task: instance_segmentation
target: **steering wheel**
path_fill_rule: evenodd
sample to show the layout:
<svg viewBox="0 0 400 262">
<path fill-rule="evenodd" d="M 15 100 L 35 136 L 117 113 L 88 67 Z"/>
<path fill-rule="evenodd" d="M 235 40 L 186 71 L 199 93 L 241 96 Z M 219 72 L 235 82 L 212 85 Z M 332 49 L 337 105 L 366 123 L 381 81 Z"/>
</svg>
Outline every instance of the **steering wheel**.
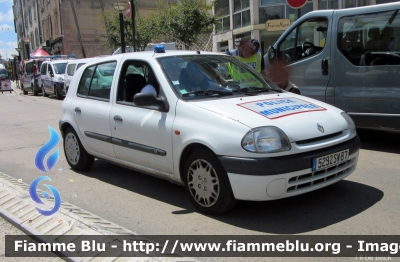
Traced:
<svg viewBox="0 0 400 262">
<path fill-rule="evenodd" d="M 315 50 L 315 45 L 311 43 L 306 41 L 306 43 L 305 41 L 302 45 L 302 50 L 303 54 L 304 54 L 306 50 L 305 46 L 307 46 L 307 45 L 314 48 Z"/>
</svg>

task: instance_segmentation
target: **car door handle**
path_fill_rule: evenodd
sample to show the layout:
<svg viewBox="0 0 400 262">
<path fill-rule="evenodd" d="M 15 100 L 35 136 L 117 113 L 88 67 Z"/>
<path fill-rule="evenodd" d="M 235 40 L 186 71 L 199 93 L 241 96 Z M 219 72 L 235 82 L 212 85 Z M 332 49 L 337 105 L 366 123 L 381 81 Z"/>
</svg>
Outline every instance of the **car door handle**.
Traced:
<svg viewBox="0 0 400 262">
<path fill-rule="evenodd" d="M 324 75 L 328 75 L 329 70 L 328 61 L 327 59 L 323 59 L 321 63 L 322 74 Z"/>
<path fill-rule="evenodd" d="M 114 115 L 114 120 L 117 121 L 123 121 L 122 117 L 118 115 L 116 115 L 115 117 Z"/>
<path fill-rule="evenodd" d="M 76 107 L 75 110 L 76 113 L 81 113 L 81 109 L 78 107 Z"/>
</svg>

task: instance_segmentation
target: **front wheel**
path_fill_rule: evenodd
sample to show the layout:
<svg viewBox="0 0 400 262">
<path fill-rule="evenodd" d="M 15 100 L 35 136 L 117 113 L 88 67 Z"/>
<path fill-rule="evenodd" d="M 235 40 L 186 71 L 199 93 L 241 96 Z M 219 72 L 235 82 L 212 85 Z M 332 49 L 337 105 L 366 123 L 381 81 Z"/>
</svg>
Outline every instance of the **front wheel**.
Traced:
<svg viewBox="0 0 400 262">
<path fill-rule="evenodd" d="M 76 171 L 84 171 L 90 169 L 94 162 L 94 157 L 87 152 L 82 145 L 80 141 L 78 136 L 73 128 L 69 126 L 66 130 L 64 134 L 64 139 L 63 144 L 65 156 L 67 161 L 71 168 Z"/>
<path fill-rule="evenodd" d="M 215 215 L 221 214 L 228 211 L 234 207 L 236 203 L 229 180 L 226 172 L 214 153 L 207 149 L 198 149 L 190 155 L 185 165 L 184 172 L 184 183 L 188 194 L 192 202 L 198 210 L 206 214 Z"/>
</svg>

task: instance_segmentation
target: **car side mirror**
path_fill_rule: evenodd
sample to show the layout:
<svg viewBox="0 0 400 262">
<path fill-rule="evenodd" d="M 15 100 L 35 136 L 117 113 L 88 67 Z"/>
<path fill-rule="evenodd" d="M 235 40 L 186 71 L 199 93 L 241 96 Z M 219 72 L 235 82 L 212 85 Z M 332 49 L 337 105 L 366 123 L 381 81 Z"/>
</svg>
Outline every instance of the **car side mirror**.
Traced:
<svg viewBox="0 0 400 262">
<path fill-rule="evenodd" d="M 154 96 L 154 94 L 152 93 L 136 93 L 138 94 L 134 95 L 133 101 L 136 105 L 141 106 L 156 106 L 158 110 L 162 111 L 163 112 L 168 112 L 169 110 L 169 106 L 167 102 L 164 98 Z"/>
<path fill-rule="evenodd" d="M 54 76 L 53 72 L 49 72 L 50 76 L 53 77 L 54 77 Z"/>
<path fill-rule="evenodd" d="M 271 64 L 273 64 L 276 60 L 276 49 L 272 46 L 270 46 L 268 50 L 268 59 Z"/>
</svg>

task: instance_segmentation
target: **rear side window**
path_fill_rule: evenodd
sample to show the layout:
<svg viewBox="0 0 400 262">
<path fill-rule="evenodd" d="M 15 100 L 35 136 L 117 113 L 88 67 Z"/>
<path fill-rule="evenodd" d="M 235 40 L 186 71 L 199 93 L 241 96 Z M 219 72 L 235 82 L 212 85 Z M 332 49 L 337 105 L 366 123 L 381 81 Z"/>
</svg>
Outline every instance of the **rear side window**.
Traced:
<svg viewBox="0 0 400 262">
<path fill-rule="evenodd" d="M 47 71 L 47 63 L 43 63 L 45 64 L 42 64 L 40 72 L 41 72 L 41 75 L 46 75 Z"/>
<path fill-rule="evenodd" d="M 360 66 L 393 65 L 400 65 L 400 12 L 396 10 L 343 17 L 339 20 L 337 42 L 337 47 L 341 52 L 353 65 Z"/>
<path fill-rule="evenodd" d="M 92 99 L 96 99 L 104 101 L 110 101 L 110 95 L 111 87 L 114 75 L 109 72 L 115 72 L 116 62 L 110 62 L 91 66 L 86 68 L 82 76 L 79 84 L 77 93 L 79 97 L 84 97 Z"/>
<path fill-rule="evenodd" d="M 72 64 L 68 64 L 66 72 L 68 74 L 66 75 L 73 76 L 74 72 L 75 72 L 75 68 L 76 64 L 74 63 Z"/>
</svg>

